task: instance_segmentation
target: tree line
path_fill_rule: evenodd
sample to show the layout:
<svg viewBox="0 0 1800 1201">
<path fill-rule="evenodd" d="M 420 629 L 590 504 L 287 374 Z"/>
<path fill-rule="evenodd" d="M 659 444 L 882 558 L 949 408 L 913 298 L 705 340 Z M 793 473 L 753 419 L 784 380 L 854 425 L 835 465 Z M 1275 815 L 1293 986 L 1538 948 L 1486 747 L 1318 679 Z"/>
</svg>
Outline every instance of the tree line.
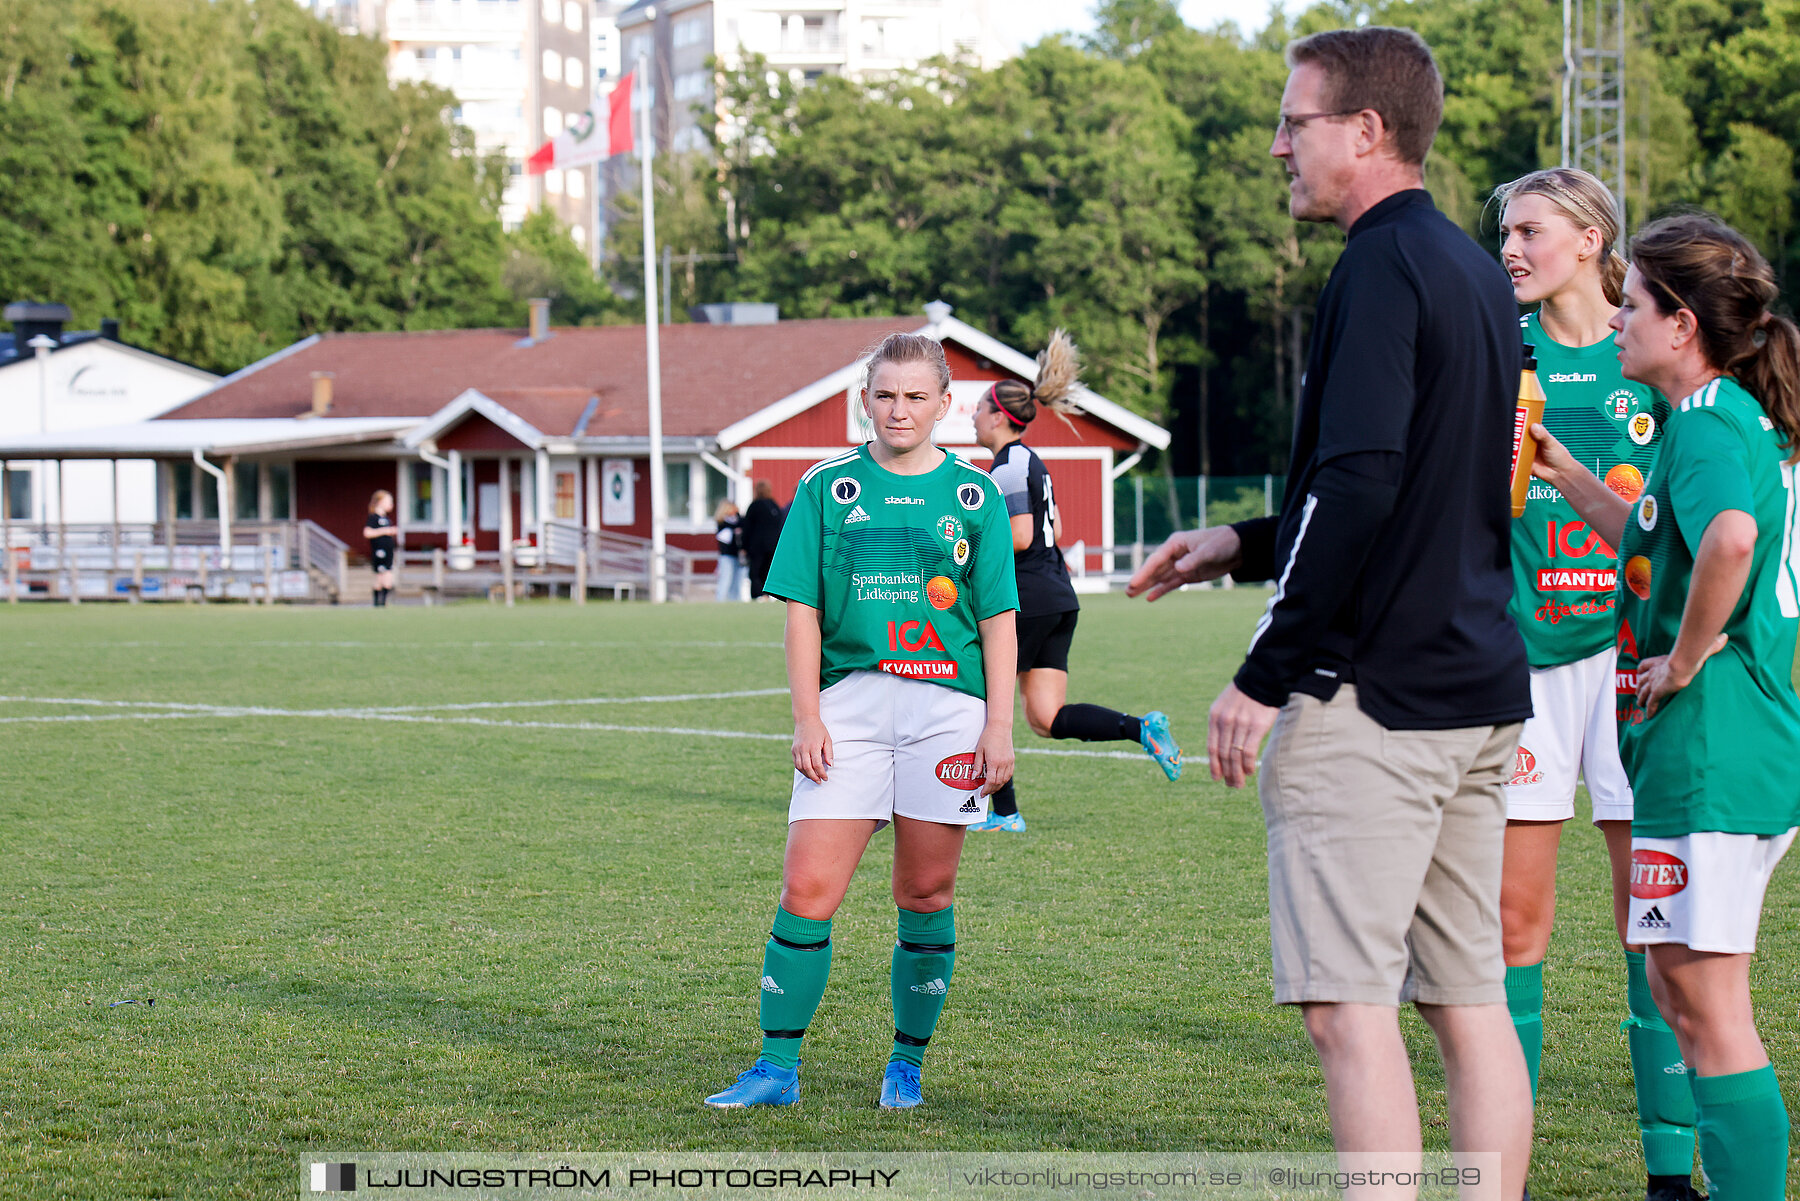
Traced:
<svg viewBox="0 0 1800 1201">
<path fill-rule="evenodd" d="M 722 131 L 713 149 L 657 160 L 658 241 L 677 254 L 672 310 L 719 300 L 775 301 L 785 318 L 904 313 L 942 297 L 966 320 L 1030 350 L 1060 324 L 1081 342 L 1096 389 L 1175 430 L 1165 472 L 1243 474 L 1282 470 L 1314 299 L 1343 242 L 1339 232 L 1288 219 L 1284 170 L 1267 152 L 1285 73 L 1281 49 L 1294 35 L 1365 22 L 1412 26 L 1435 48 L 1447 82 L 1445 120 L 1428 166 L 1428 186 L 1451 217 L 1491 246 L 1493 186 L 1559 159 L 1560 0 L 1395 0 L 1321 3 L 1255 31 L 1187 28 L 1171 0 L 1101 0 L 1091 38 L 1046 40 L 991 71 L 946 63 L 862 84 L 832 76 L 803 86 L 756 64 L 718 78 Z M 293 4 L 240 0 L 9 0 L 0 13 L 0 294 L 68 302 L 81 323 L 118 315 L 139 345 L 225 371 L 316 331 L 518 325 L 526 296 L 551 295 L 557 322 L 637 321 L 642 249 L 634 186 L 615 188 L 601 279 L 547 212 L 506 233 L 496 217 L 508 164 L 477 156 L 446 92 L 424 84 L 389 84 L 380 43 L 342 35 Z M 1800 106 L 1800 36 L 1786 0 L 1641 0 L 1628 6 L 1628 225 L 1674 206 L 1709 207 L 1753 237 L 1787 277 Z"/>
</svg>

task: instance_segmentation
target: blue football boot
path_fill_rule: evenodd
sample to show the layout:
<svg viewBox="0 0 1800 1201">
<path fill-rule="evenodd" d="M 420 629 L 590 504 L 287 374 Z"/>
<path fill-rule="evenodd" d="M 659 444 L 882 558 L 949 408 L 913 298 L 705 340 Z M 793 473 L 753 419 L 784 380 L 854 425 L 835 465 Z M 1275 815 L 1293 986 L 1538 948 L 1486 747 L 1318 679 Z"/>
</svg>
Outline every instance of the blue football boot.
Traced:
<svg viewBox="0 0 1800 1201">
<path fill-rule="evenodd" d="M 1145 752 L 1161 767 L 1170 781 L 1179 780 L 1182 769 L 1180 750 L 1173 739 L 1167 714 L 1161 711 L 1150 711 L 1141 720 L 1140 743 Z"/>
<path fill-rule="evenodd" d="M 735 1108 L 757 1106 L 781 1106 L 793 1104 L 800 1099 L 798 1068 L 783 1068 L 759 1058 L 751 1067 L 740 1075 L 731 1087 L 705 1098 L 705 1105 L 716 1108 Z"/>
</svg>

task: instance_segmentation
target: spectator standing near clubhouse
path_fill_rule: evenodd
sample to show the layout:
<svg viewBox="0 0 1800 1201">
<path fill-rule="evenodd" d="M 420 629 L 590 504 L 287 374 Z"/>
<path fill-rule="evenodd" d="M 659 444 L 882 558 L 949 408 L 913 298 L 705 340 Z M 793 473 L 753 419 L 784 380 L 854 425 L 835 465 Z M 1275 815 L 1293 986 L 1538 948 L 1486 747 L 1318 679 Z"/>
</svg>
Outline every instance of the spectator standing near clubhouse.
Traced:
<svg viewBox="0 0 1800 1201">
<path fill-rule="evenodd" d="M 774 497 L 773 487 L 767 479 L 758 479 L 754 485 L 754 498 L 743 514 L 741 533 L 742 545 L 748 567 L 751 600 L 759 599 L 764 593 L 763 588 L 778 544 L 783 524 L 783 510 Z"/>
<path fill-rule="evenodd" d="M 385 490 L 378 490 L 371 496 L 363 534 L 370 546 L 370 563 L 375 575 L 375 586 L 371 598 L 375 607 L 384 607 L 394 585 L 394 560 L 396 548 L 395 522 L 392 516 L 395 504 L 392 494 Z"/>
<path fill-rule="evenodd" d="M 1722 1201 L 1776 1201 L 1786 1196 L 1789 1121 L 1777 1079 L 1755 1024 L 1748 973 L 1767 883 L 1800 824 L 1794 764 L 1800 759 L 1800 706 L 1791 679 L 1800 614 L 1800 568 L 1796 568 L 1795 463 L 1800 449 L 1800 328 L 1767 308 L 1779 294 L 1770 266 L 1742 235 L 1707 216 L 1688 215 L 1652 222 L 1633 241 L 1622 306 L 1613 319 L 1622 373 L 1675 399 L 1654 469 L 1634 504 L 1616 495 L 1537 425 L 1542 459 L 1538 469 L 1619 552 L 1618 650 L 1620 753 L 1635 797 L 1628 936 L 1648 946 L 1650 988 L 1680 1043 L 1690 1073 L 1701 1161 L 1710 1194 Z"/>
<path fill-rule="evenodd" d="M 1510 616 L 1508 453 L 1522 354 L 1512 288 L 1497 262 L 1437 211 L 1423 185 L 1423 164 L 1442 114 L 1442 82 L 1427 46 L 1410 30 L 1367 27 L 1320 33 L 1288 45 L 1289 74 L 1271 153 L 1289 170 L 1291 214 L 1346 229 L 1349 241 L 1320 297 L 1280 517 L 1173 535 L 1133 576 L 1130 592 L 1155 598 L 1185 583 L 1224 575 L 1278 581 L 1235 681 L 1211 707 L 1208 750 L 1213 775 L 1239 787 L 1254 770 L 1262 739 L 1274 728 L 1260 783 L 1267 832 L 1276 1001 L 1300 1005 L 1323 1069 L 1334 1142 L 1345 1164 L 1415 1165 L 1421 1144 L 1417 1104 L 1397 1007 L 1410 999 L 1435 1034 L 1443 1059 L 1455 1150 L 1500 1153 L 1503 1197 L 1519 1198 L 1530 1156 L 1531 1089 L 1505 1000 L 1498 905 L 1505 816 L 1504 788 L 1530 705 L 1525 649 Z M 1412 1189 L 1369 1186 L 1353 1196 L 1412 1196 Z"/>
<path fill-rule="evenodd" d="M 722 500 L 715 510 L 717 561 L 715 570 L 716 582 L 716 599 L 721 602 L 739 600 L 745 576 L 745 563 L 741 544 L 742 522 L 737 507 L 730 500 Z"/>
</svg>

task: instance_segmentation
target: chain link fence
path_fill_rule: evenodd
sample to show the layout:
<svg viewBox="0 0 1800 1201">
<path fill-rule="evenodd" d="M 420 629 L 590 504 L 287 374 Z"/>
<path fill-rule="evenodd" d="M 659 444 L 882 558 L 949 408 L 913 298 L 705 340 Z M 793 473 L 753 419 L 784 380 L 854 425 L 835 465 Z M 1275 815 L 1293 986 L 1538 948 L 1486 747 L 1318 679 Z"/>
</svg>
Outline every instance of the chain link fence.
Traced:
<svg viewBox="0 0 1800 1201">
<path fill-rule="evenodd" d="M 1285 475 L 1167 477 L 1135 474 L 1114 481 L 1115 539 L 1121 545 L 1136 543 L 1153 548 L 1177 530 L 1228 524 L 1257 517 L 1274 515 L 1278 511 L 1285 484 Z"/>
</svg>

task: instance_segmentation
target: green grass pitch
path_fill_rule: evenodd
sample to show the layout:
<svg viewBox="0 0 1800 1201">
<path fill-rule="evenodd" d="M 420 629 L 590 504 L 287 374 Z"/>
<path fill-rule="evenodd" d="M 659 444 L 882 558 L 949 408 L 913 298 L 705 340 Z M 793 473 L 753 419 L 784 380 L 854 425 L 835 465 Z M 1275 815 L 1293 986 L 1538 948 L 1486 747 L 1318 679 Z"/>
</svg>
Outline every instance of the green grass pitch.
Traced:
<svg viewBox="0 0 1800 1201">
<path fill-rule="evenodd" d="M 889 1042 L 890 839 L 878 835 L 837 923 L 833 981 L 805 1046 L 805 1099 L 797 1110 L 714 1113 L 698 1104 L 754 1057 L 759 957 L 776 897 L 789 775 L 780 606 L 527 605 L 371 610 L 0 606 L 0 1120 L 0 1195 L 21 1198 L 293 1197 L 298 1159 L 311 1149 L 518 1151 L 732 1149 L 1328 1150 L 1318 1069 L 1296 1014 L 1271 1004 L 1261 818 L 1255 797 L 1205 780 L 1203 714 L 1235 668 L 1264 591 L 1179 594 L 1155 605 L 1090 597 L 1074 647 L 1071 699 L 1173 714 L 1190 766 L 1173 786 L 1145 759 L 1020 755 L 1019 791 L 1029 833 L 971 835 L 960 878 L 957 980 L 926 1066 L 927 1108 L 895 1115 L 873 1105 Z M 1552 949 L 1533 1191 L 1541 1197 L 1621 1197 L 1642 1186 L 1622 1020 L 1624 970 L 1609 926 L 1601 839 L 1580 820 L 1565 837 L 1559 927 Z M 1785 867 L 1771 886 L 1753 980 L 1764 1037 L 1791 1093 L 1800 1080 L 1795 888 Z M 1433 1148 L 1447 1146 L 1440 1068 L 1424 1026 L 1405 1018 Z M 751 696 L 612 704 L 573 701 L 726 692 Z M 1037 741 L 1019 720 L 1021 748 L 1081 747 Z"/>
</svg>

